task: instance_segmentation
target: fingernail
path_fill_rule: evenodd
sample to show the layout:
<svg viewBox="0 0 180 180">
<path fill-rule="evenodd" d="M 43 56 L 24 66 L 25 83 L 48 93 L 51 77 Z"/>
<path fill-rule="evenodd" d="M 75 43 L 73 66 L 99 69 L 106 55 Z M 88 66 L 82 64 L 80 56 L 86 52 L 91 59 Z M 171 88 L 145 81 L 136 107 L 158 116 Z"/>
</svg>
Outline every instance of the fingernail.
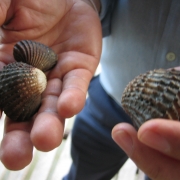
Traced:
<svg viewBox="0 0 180 180">
<path fill-rule="evenodd" d="M 145 144 L 159 151 L 166 153 L 170 151 L 170 145 L 166 139 L 157 133 L 155 132 L 149 131 L 147 131 L 145 132 L 139 136 L 139 140 Z"/>
<path fill-rule="evenodd" d="M 128 156 L 131 156 L 133 147 L 133 142 L 130 136 L 129 135 L 129 134 L 122 130 L 120 130 L 116 132 L 113 138 L 116 143 L 125 151 Z"/>
</svg>

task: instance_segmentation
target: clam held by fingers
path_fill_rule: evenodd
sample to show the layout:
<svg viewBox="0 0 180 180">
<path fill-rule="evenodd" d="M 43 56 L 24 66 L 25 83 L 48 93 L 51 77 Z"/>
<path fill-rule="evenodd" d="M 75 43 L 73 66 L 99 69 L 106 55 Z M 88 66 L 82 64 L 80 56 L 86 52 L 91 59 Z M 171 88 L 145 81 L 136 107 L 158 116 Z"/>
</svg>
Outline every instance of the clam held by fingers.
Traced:
<svg viewBox="0 0 180 180">
<path fill-rule="evenodd" d="M 46 76 L 43 71 L 47 71 L 55 65 L 57 61 L 57 55 L 48 47 L 37 42 L 24 40 L 17 43 L 14 47 L 14 58 L 19 62 L 14 62 L 9 64 L 4 67 L 2 71 L 0 71 L 0 109 L 4 111 L 7 116 L 13 121 L 17 122 L 29 120 L 37 111 L 40 106 L 41 102 L 41 93 L 45 90 L 47 83 Z"/>
<path fill-rule="evenodd" d="M 134 125 L 137 129 L 145 122 L 151 119 L 158 118 L 162 118 L 174 120 L 180 120 L 180 72 L 174 69 L 170 70 L 161 69 L 157 69 L 138 76 L 128 84 L 123 93 L 121 102 L 122 106 L 126 113 L 130 116 L 133 121 Z"/>
</svg>

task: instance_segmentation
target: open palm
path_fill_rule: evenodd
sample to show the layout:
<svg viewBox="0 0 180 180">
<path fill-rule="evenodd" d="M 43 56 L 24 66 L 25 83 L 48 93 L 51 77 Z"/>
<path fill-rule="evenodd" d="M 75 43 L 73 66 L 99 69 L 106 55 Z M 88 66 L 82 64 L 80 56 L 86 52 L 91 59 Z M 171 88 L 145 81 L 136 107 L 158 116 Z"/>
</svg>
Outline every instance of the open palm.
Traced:
<svg viewBox="0 0 180 180">
<path fill-rule="evenodd" d="M 6 64 L 14 61 L 12 54 L 12 50 L 15 43 L 20 40 L 29 39 L 37 41 L 47 45 L 53 49 L 58 55 L 58 64 L 47 74 L 48 80 L 47 87 L 42 97 L 42 104 L 38 112 L 30 122 L 20 123 L 12 123 L 10 119 L 6 118 L 6 123 L 4 133 L 4 137 L 1 144 L 0 155 L 2 161 L 7 168 L 12 169 L 20 169 L 27 165 L 32 160 L 32 152 L 33 146 L 42 151 L 49 151 L 56 147 L 61 143 L 64 126 L 64 118 L 72 116 L 77 113 L 83 108 L 89 83 L 99 62 L 101 50 L 101 29 L 98 17 L 93 8 L 81 0 L 52 0 L 45 1 L 41 0 L 37 1 L 25 0 L 27 1 L 19 0 L 1 0 L 0 5 L 0 69 Z"/>
</svg>

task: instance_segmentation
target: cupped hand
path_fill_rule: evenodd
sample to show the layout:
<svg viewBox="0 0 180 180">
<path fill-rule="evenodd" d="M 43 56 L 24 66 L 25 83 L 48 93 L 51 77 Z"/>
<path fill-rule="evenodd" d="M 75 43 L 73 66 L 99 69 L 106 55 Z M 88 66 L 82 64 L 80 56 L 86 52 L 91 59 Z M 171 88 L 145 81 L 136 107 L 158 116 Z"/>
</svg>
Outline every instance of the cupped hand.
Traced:
<svg viewBox="0 0 180 180">
<path fill-rule="evenodd" d="M 115 126 L 112 131 L 112 136 L 114 140 L 127 154 L 136 164 L 139 168 L 143 170 L 152 180 L 179 180 L 180 174 L 180 151 L 179 153 L 180 145 L 180 122 L 176 121 L 161 119 L 155 119 L 157 120 L 152 120 L 145 123 L 141 126 L 138 132 L 130 125 L 125 123 L 122 123 Z"/>
<path fill-rule="evenodd" d="M 64 119 L 72 116 L 79 112 L 83 107 L 85 102 L 87 89 L 90 81 L 94 73 L 99 62 L 101 51 L 101 43 L 102 39 L 100 22 L 98 16 L 92 7 L 81 0 L 41 0 L 37 1 L 25 0 L 1 0 L 0 5 L 0 70 L 5 65 L 14 61 L 12 54 L 13 47 L 16 42 L 24 39 L 28 39 L 40 42 L 49 46 L 58 54 L 58 63 L 47 75 L 48 82 L 47 87 L 42 96 L 42 104 L 38 112 L 30 121 L 21 123 L 13 123 L 11 119 L 6 118 L 3 141 L 1 142 L 0 155 L 1 160 L 8 169 L 17 170 L 21 169 L 28 165 L 32 159 L 32 151 L 34 146 L 41 151 L 48 151 L 60 145 L 62 140 L 64 125 Z"/>
</svg>

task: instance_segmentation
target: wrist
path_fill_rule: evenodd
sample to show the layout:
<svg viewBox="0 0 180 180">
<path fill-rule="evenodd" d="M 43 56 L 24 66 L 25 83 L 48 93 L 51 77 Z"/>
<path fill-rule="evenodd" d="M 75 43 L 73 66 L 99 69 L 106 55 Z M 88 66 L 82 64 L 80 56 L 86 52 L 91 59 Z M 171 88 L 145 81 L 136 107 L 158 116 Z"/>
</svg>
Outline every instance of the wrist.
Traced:
<svg viewBox="0 0 180 180">
<path fill-rule="evenodd" d="M 91 6 L 97 13 L 98 14 L 99 14 L 101 9 L 101 5 L 100 0 L 82 0 Z"/>
</svg>

